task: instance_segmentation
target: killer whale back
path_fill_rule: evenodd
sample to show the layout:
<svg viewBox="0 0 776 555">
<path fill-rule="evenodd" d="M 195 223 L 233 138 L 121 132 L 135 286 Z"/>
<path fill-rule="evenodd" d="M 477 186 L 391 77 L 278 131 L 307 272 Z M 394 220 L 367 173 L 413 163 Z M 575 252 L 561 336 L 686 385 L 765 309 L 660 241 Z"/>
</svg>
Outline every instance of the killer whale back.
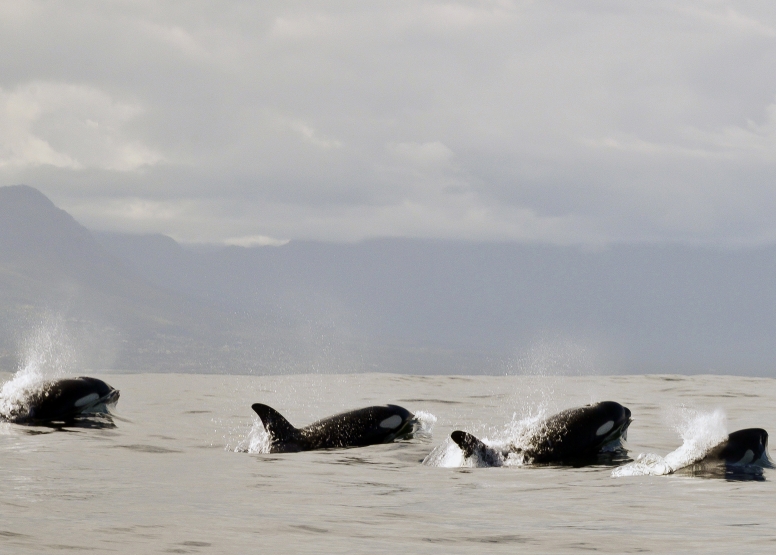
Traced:
<svg viewBox="0 0 776 555">
<path fill-rule="evenodd" d="M 390 441 L 398 435 L 413 416 L 408 410 L 396 405 L 387 405 L 383 406 L 372 406 L 340 413 L 320 420 L 305 427 L 301 431 L 309 443 L 309 448 L 316 449 L 338 447 L 360 447 Z"/>
<path fill-rule="evenodd" d="M 372 406 L 345 412 L 322 419 L 302 428 L 295 428 L 283 416 L 267 405 L 256 403 L 251 407 L 259 416 L 271 438 L 270 452 L 292 452 L 317 449 L 359 447 L 392 441 L 396 438 L 411 435 L 414 415 L 402 407 L 396 405 Z"/>
</svg>

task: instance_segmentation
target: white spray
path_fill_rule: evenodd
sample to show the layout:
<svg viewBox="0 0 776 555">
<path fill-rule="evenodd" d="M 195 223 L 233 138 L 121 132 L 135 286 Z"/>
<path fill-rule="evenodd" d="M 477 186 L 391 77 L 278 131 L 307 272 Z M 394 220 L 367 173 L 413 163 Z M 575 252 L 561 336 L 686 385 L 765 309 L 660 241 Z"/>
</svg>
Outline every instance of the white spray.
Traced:
<svg viewBox="0 0 776 555">
<path fill-rule="evenodd" d="M 726 417 L 723 411 L 719 409 L 712 412 L 701 412 L 684 408 L 678 412 L 679 421 L 674 427 L 683 441 L 682 445 L 677 449 L 664 457 L 652 453 L 640 454 L 636 461 L 614 469 L 612 473 L 613 477 L 669 474 L 703 459 L 710 451 L 714 447 L 724 441 L 728 435 L 726 424 Z"/>
<path fill-rule="evenodd" d="M 52 320 L 39 326 L 22 341 L 19 349 L 22 354 L 18 370 L 9 381 L 5 382 L 0 390 L 0 418 L 10 419 L 17 415 L 27 413 L 29 399 L 31 395 L 40 391 L 48 381 L 62 376 L 75 366 L 75 356 L 68 337 L 59 319 L 49 319 Z"/>
</svg>

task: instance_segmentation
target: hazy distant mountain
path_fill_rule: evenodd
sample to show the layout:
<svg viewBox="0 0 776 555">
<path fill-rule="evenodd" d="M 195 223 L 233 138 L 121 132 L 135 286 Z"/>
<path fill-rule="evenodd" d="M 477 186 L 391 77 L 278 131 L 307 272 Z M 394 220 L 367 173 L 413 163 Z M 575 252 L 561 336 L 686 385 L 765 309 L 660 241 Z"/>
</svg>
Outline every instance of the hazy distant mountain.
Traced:
<svg viewBox="0 0 776 555">
<path fill-rule="evenodd" d="M 7 370 L 18 353 L 18 341 L 41 321 L 60 318 L 86 364 L 136 370 L 244 372 L 387 371 L 426 373 L 579 372 L 714 372 L 773 375 L 776 364 L 776 248 L 729 251 L 674 245 L 622 245 L 594 252 L 554 246 L 387 239 L 351 245 L 296 241 L 281 247 L 182 246 L 168 237 L 89 232 L 33 188 L 20 186 L 0 189 L 0 362 Z"/>
<path fill-rule="evenodd" d="M 68 350 L 81 367 L 106 367 L 145 370 L 221 370 L 214 348 L 241 338 L 230 328 L 245 329 L 244 324 L 214 305 L 154 285 L 107 251 L 96 241 L 91 233 L 35 189 L 26 186 L 0 187 L 0 349 L 2 353 L 0 363 L 5 370 L 12 370 L 23 353 L 23 343 L 32 335 L 55 334 L 50 340 L 69 345 L 42 345 L 56 355 L 57 350 Z"/>
<path fill-rule="evenodd" d="M 337 334 L 376 348 L 388 345 L 399 358 L 375 362 L 381 370 L 391 360 L 407 371 L 502 371 L 709 372 L 770 374 L 776 367 L 776 247 L 731 251 L 674 245 L 622 245 L 598 251 L 552 246 L 387 239 L 351 245 L 296 242 L 280 247 L 188 249 L 163 236 L 97 235 L 105 247 L 154 283 L 192 296 L 216 300 L 219 304 L 316 322 L 328 322 L 335 342 Z"/>
</svg>

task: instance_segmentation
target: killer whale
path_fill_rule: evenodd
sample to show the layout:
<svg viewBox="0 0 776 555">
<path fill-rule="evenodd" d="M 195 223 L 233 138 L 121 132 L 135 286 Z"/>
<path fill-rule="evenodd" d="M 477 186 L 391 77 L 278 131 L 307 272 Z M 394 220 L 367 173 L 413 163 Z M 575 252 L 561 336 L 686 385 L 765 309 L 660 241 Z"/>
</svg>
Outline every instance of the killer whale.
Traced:
<svg viewBox="0 0 776 555">
<path fill-rule="evenodd" d="M 683 467 L 674 469 L 673 471 L 700 477 L 724 475 L 729 478 L 730 473 L 744 476 L 751 473 L 759 474 L 763 468 L 773 468 L 773 464 L 768 453 L 768 432 L 760 428 L 747 428 L 730 433 L 726 439 L 713 447 L 702 458 Z"/>
<path fill-rule="evenodd" d="M 16 423 L 68 422 L 80 416 L 91 414 L 107 414 L 109 407 L 115 406 L 121 393 L 100 379 L 88 377 L 77 377 L 45 382 L 41 386 L 30 393 L 10 420 Z"/>
<path fill-rule="evenodd" d="M 713 448 L 702 460 L 706 462 L 723 462 L 727 465 L 742 465 L 771 463 L 767 451 L 768 433 L 762 428 L 749 428 L 736 431 L 729 434 L 727 439 Z"/>
<path fill-rule="evenodd" d="M 603 447 L 626 437 L 627 429 L 631 421 L 631 410 L 611 400 L 565 410 L 542 421 L 523 447 L 510 445 L 502 449 L 490 447 L 473 435 L 463 431 L 454 431 L 451 435 L 452 440 L 462 449 L 465 458 L 476 456 L 483 465 L 490 466 L 501 466 L 511 453 L 521 454 L 527 463 L 573 463 L 596 457 Z"/>
<path fill-rule="evenodd" d="M 713 447 L 700 459 L 678 468 L 670 468 L 669 472 L 701 478 L 723 478 L 729 481 L 761 481 L 766 479 L 762 469 L 775 467 L 767 452 L 768 434 L 763 428 L 750 428 L 736 431 L 729 434 L 727 438 Z"/>
<path fill-rule="evenodd" d="M 270 453 L 295 452 L 322 449 L 356 447 L 378 444 L 411 437 L 415 426 L 415 416 L 405 408 L 395 405 L 372 406 L 345 412 L 322 419 L 302 428 L 295 428 L 276 410 L 264 404 L 256 403 L 251 407 L 258 415 L 271 439 Z"/>
<path fill-rule="evenodd" d="M 715 444 L 696 443 L 688 440 L 680 447 L 664 457 L 652 453 L 640 455 L 636 461 L 614 469 L 612 475 L 618 477 L 624 476 L 663 475 L 674 474 L 702 478 L 723 478 L 730 481 L 764 480 L 763 468 L 775 468 L 767 451 L 768 433 L 762 428 L 750 428 L 736 431 L 729 434 Z"/>
</svg>

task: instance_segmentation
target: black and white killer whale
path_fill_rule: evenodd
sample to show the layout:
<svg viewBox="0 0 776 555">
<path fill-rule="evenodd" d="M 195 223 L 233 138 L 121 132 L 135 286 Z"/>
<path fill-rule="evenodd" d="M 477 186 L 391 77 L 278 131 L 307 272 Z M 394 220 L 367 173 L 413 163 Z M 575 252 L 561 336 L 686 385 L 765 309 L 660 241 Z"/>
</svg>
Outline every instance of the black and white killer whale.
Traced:
<svg viewBox="0 0 776 555">
<path fill-rule="evenodd" d="M 372 406 L 346 412 L 325 418 L 302 428 L 295 428 L 281 415 L 275 410 L 267 405 L 257 403 L 252 405 L 252 409 L 257 413 L 271 438 L 270 453 L 294 452 L 321 449 L 359 447 L 389 442 L 398 439 L 406 439 L 412 436 L 416 423 L 414 415 L 404 408 L 396 405 Z"/>
<path fill-rule="evenodd" d="M 18 423 L 61 422 L 71 421 L 77 417 L 92 414 L 103 414 L 108 412 L 109 407 L 114 406 L 118 401 L 120 392 L 101 380 L 89 377 L 76 377 L 63 379 L 47 382 L 30 394 L 24 403 L 25 407 L 20 413 L 14 415 L 12 420 Z"/>
<path fill-rule="evenodd" d="M 528 440 L 525 447 L 508 446 L 503 449 L 497 449 L 489 446 L 469 433 L 462 431 L 454 431 L 451 435 L 452 440 L 461 448 L 466 458 L 475 456 L 486 466 L 500 466 L 511 453 L 522 454 L 525 462 L 534 463 L 573 462 L 595 457 L 603 447 L 625 438 L 628 427 L 631 421 L 631 410 L 611 400 L 563 411 L 546 419 L 537 427 L 537 431 Z"/>
<path fill-rule="evenodd" d="M 758 428 L 749 428 L 730 433 L 726 439 L 710 449 L 700 459 L 680 467 L 670 468 L 668 473 L 677 473 L 695 477 L 718 478 L 724 478 L 728 480 L 764 480 L 763 468 L 774 468 L 767 451 L 768 435 L 764 429 Z"/>
<path fill-rule="evenodd" d="M 768 434 L 764 429 L 758 428 L 744 429 L 731 433 L 726 440 L 712 450 L 706 458 L 721 460 L 728 464 L 748 464 L 761 462 L 769 460 L 767 449 L 768 441 Z"/>
<path fill-rule="evenodd" d="M 727 465 L 771 464 L 767 450 L 768 440 L 768 433 L 762 428 L 749 428 L 730 433 L 727 439 L 711 449 L 707 455 L 703 458 L 702 462 L 721 462 Z"/>
</svg>

